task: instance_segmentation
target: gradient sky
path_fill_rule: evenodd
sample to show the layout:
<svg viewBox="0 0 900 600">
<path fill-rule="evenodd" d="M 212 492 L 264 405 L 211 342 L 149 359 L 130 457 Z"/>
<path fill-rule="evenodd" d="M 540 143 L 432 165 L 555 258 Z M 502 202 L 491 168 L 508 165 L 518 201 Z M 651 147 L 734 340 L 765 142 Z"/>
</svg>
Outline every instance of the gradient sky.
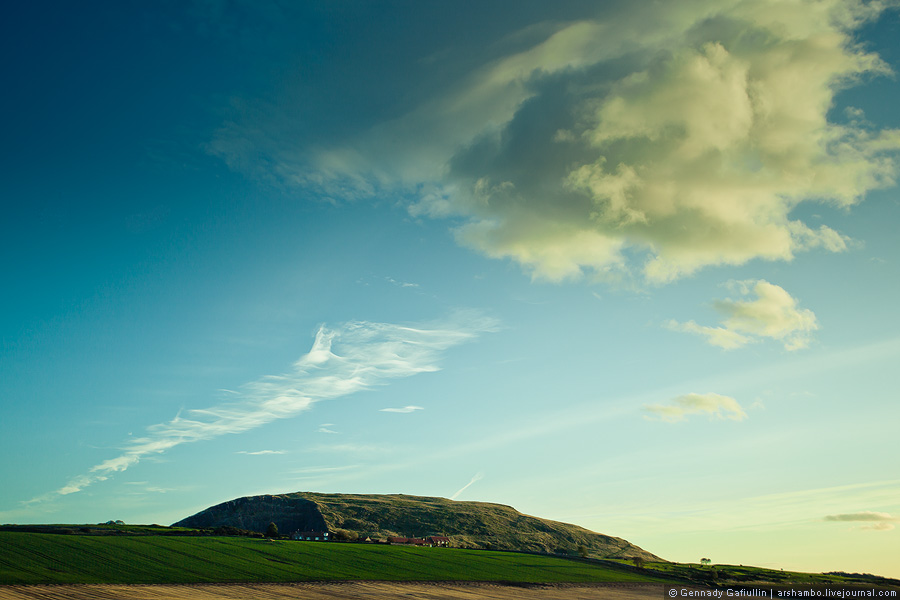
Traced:
<svg viewBox="0 0 900 600">
<path fill-rule="evenodd" d="M 416 494 L 495 502 L 621 537 L 667 559 L 900 575 L 900 491 L 898 409 L 900 162 L 900 16 L 897 2 L 834 0 L 692 0 L 681 2 L 196 2 L 17 3 L 0 23 L 3 56 L 2 219 L 0 522 L 173 522 L 208 506 L 243 495 L 300 491 Z"/>
</svg>

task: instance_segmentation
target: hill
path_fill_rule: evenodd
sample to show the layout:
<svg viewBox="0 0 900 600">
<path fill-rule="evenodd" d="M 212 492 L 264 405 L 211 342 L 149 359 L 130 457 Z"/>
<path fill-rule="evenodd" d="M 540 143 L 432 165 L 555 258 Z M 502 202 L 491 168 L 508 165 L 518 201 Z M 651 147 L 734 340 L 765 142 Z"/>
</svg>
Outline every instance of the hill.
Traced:
<svg viewBox="0 0 900 600">
<path fill-rule="evenodd" d="M 562 554 L 577 554 L 581 548 L 589 556 L 597 558 L 625 558 L 640 557 L 648 561 L 657 561 L 661 559 L 623 539 L 596 533 L 578 526 L 525 515 L 508 506 L 482 502 L 453 501 L 444 498 L 397 495 L 324 494 L 307 492 L 244 497 L 219 504 L 177 522 L 172 526 L 198 528 L 231 527 L 264 532 L 270 522 L 274 522 L 282 533 L 329 530 L 339 539 L 373 538 L 384 539 L 390 536 L 411 537 L 442 535 L 449 537 L 453 546 L 461 548 L 481 548 Z"/>
</svg>

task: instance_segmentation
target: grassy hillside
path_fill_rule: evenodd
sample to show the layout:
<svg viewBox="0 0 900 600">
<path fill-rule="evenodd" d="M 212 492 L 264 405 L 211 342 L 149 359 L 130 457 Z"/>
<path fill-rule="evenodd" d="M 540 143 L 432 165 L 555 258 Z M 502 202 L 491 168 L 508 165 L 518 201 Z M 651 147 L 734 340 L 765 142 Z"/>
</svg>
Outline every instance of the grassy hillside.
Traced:
<svg viewBox="0 0 900 600">
<path fill-rule="evenodd" d="M 198 535 L 211 534 L 213 531 L 204 531 L 190 528 L 170 527 L 159 525 L 105 524 L 82 524 L 78 525 L 66 524 L 33 524 L 27 525 L 5 524 L 0 526 L 0 532 L 6 531 L 28 533 L 46 533 L 83 536 L 148 535 Z M 243 530 L 231 529 L 218 535 L 249 535 L 262 538 L 262 534 Z"/>
<path fill-rule="evenodd" d="M 208 528 L 222 526 L 230 526 L 264 532 L 269 522 L 275 522 L 282 534 L 297 530 L 327 529 L 350 539 L 367 536 L 382 539 L 392 536 L 417 537 L 444 535 L 450 537 L 453 547 L 494 549 L 563 554 L 578 554 L 581 550 L 595 558 L 621 558 L 640 557 L 646 560 L 661 560 L 654 555 L 622 539 L 593 532 L 578 526 L 525 515 L 508 506 L 490 503 L 454 501 L 443 498 L 400 495 L 373 495 L 298 493 L 241 498 L 217 505 L 178 522 L 176 526 Z"/>
<path fill-rule="evenodd" d="M 857 586 L 888 588 L 900 590 L 900 580 L 893 579 L 867 574 L 833 573 L 808 573 L 779 570 L 740 565 L 702 565 L 694 563 L 651 562 L 645 564 L 644 571 L 648 574 L 671 577 L 701 585 L 732 586 L 752 586 L 756 585 L 775 586 Z M 624 566 L 626 561 L 617 561 Z"/>
<path fill-rule="evenodd" d="M 557 582 L 653 582 L 661 579 L 621 568 L 546 556 L 460 549 L 403 547 L 382 545 L 276 541 L 248 538 L 163 536 L 67 535 L 0 531 L 0 584 L 75 583 L 157 583 L 268 582 L 353 580 L 416 581 L 474 581 Z"/>
<path fill-rule="evenodd" d="M 199 536 L 194 532 L 128 525 L 126 529 L 68 525 L 52 526 L 57 533 L 30 533 L 19 531 L 0 531 L 0 585 L 54 583 L 116 583 L 120 584 L 331 581 L 346 580 L 417 581 L 470 581 L 540 583 L 668 583 L 679 582 L 705 586 L 744 586 L 837 585 L 900 590 L 900 581 L 869 575 L 840 573 L 810 574 L 732 565 L 705 566 L 665 562 L 649 563 L 641 570 L 624 561 L 569 559 L 549 556 L 493 551 L 362 544 L 277 541 L 244 537 Z M 65 535 L 66 530 L 81 531 L 82 527 L 93 531 Z"/>
</svg>

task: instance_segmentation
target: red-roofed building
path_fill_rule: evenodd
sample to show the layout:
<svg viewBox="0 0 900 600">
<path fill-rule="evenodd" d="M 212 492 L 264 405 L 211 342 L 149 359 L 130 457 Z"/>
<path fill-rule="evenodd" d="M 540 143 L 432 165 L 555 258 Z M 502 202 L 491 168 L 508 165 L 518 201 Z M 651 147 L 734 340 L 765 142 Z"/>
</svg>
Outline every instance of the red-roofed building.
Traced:
<svg viewBox="0 0 900 600">
<path fill-rule="evenodd" d="M 442 536 L 430 536 L 426 538 L 387 537 L 387 543 L 391 544 L 402 545 L 429 546 L 438 547 L 449 547 L 449 538 Z"/>
<path fill-rule="evenodd" d="M 426 543 L 432 546 L 437 547 L 449 547 L 450 541 L 448 537 L 442 536 L 430 536 L 425 539 Z"/>
</svg>

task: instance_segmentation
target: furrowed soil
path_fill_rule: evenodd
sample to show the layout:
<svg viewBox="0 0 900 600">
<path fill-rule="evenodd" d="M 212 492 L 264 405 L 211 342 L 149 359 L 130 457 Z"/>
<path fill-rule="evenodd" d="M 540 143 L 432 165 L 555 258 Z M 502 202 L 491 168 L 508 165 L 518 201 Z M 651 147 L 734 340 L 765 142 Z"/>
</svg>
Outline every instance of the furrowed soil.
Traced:
<svg viewBox="0 0 900 600">
<path fill-rule="evenodd" d="M 291 599 L 318 600 L 356 599 L 361 600 L 482 600 L 659 600 L 663 598 L 664 586 L 656 584 L 520 584 L 437 582 L 356 582 L 274 584 L 204 584 L 182 585 L 103 585 L 99 584 L 0 586 L 0 600 L 267 600 L 287 600 Z"/>
</svg>

